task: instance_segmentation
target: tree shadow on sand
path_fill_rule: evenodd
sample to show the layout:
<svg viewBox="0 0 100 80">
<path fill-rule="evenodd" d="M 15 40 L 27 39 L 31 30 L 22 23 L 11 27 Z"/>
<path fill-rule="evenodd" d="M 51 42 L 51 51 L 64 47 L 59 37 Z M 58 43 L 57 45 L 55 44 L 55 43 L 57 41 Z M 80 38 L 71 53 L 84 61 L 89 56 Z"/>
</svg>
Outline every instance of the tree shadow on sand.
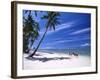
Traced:
<svg viewBox="0 0 100 80">
<path fill-rule="evenodd" d="M 45 57 L 41 58 L 37 57 L 26 57 L 26 59 L 34 61 L 38 61 L 45 62 L 53 60 L 62 60 L 67 59 L 67 60 L 72 58 L 68 57 L 57 57 L 49 58 Z"/>
</svg>

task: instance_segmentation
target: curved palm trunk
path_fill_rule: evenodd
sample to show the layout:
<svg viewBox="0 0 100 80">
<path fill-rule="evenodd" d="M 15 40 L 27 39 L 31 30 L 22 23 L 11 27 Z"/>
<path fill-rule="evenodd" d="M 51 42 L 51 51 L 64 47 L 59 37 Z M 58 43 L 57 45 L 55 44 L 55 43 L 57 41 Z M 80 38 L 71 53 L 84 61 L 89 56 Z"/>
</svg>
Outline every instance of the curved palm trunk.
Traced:
<svg viewBox="0 0 100 80">
<path fill-rule="evenodd" d="M 48 30 L 48 28 L 47 28 L 40 41 L 37 47 L 34 52 L 30 55 L 29 56 L 29 57 L 33 57 L 37 51 L 44 38 Z"/>
<path fill-rule="evenodd" d="M 47 20 L 46 30 L 43 35 L 38 45 L 34 51 L 30 56 L 29 54 L 29 57 L 33 57 L 33 54 L 34 56 L 37 51 L 45 36 L 48 30 L 48 27 L 53 26 L 53 27 L 55 30 L 54 25 L 52 22 L 53 20 L 55 24 L 58 22 L 56 21 L 55 20 L 56 16 L 59 16 L 55 14 L 57 13 L 51 12 L 49 12 L 47 16 L 47 17 L 45 15 L 44 19 L 46 17 L 46 18 L 48 21 Z M 53 19 L 53 18 L 54 18 L 55 19 Z"/>
</svg>

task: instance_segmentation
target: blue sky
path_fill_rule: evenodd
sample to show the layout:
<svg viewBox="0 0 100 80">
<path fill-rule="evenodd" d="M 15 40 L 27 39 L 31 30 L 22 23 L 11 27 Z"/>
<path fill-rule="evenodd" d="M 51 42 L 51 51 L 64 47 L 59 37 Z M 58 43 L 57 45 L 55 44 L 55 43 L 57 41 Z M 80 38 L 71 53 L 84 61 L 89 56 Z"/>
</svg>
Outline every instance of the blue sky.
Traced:
<svg viewBox="0 0 100 80">
<path fill-rule="evenodd" d="M 46 35 L 44 39 L 39 48 L 40 49 L 63 49 L 70 48 L 83 47 L 90 46 L 90 41 L 91 37 L 90 36 L 91 32 L 90 28 L 91 30 L 91 14 L 87 13 L 78 13 L 72 12 L 74 13 L 70 12 L 60 12 L 61 17 L 60 15 L 59 19 L 60 18 L 59 20 L 61 24 L 56 26 L 55 32 L 54 30 L 49 30 Z M 36 47 L 40 40 L 42 36 L 45 31 L 45 28 L 46 20 L 41 20 L 41 18 L 40 17 L 45 14 L 47 13 L 45 12 L 37 12 L 37 15 L 39 16 L 35 17 L 34 15 L 34 11 L 32 11 L 32 15 L 35 20 L 39 22 L 40 28 L 40 35 L 36 42 L 33 45 L 33 47 Z M 27 16 L 26 14 L 25 16 Z"/>
</svg>

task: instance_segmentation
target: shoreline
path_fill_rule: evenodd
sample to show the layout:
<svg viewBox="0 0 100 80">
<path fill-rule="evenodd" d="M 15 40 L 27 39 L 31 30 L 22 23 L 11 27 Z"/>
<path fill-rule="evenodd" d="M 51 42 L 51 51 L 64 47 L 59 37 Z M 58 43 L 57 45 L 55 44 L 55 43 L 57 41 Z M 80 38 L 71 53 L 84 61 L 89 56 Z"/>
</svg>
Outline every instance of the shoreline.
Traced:
<svg viewBox="0 0 100 80">
<path fill-rule="evenodd" d="M 24 59 L 24 63 L 23 67 L 25 70 L 40 69 L 49 69 L 64 68 L 70 68 L 77 67 L 75 68 L 89 66 L 91 65 L 91 58 L 88 56 L 86 56 L 80 55 L 76 57 L 77 56 L 71 56 L 67 54 L 63 54 L 55 53 L 51 54 L 51 53 L 37 52 L 36 55 L 35 54 L 33 58 L 27 58 L 28 54 L 24 54 L 23 61 Z"/>
</svg>

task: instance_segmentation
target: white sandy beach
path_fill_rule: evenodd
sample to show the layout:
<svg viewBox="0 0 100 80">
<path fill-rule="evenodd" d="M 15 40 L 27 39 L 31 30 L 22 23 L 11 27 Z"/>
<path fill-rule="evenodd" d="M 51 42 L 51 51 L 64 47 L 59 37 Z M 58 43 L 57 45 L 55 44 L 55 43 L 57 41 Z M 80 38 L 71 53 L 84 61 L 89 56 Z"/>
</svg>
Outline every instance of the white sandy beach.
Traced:
<svg viewBox="0 0 100 80">
<path fill-rule="evenodd" d="M 23 62 L 24 64 L 23 63 L 23 67 L 25 70 L 40 69 L 50 69 L 65 68 L 72 68 L 77 67 L 75 68 L 82 67 L 86 67 L 91 65 L 91 60 L 89 56 L 85 56 L 79 55 L 78 57 L 74 56 L 70 56 L 67 54 L 62 54 L 52 53 L 54 54 L 43 52 L 37 52 L 36 55 L 35 54 L 33 58 L 27 58 L 28 54 L 24 54 Z"/>
</svg>

